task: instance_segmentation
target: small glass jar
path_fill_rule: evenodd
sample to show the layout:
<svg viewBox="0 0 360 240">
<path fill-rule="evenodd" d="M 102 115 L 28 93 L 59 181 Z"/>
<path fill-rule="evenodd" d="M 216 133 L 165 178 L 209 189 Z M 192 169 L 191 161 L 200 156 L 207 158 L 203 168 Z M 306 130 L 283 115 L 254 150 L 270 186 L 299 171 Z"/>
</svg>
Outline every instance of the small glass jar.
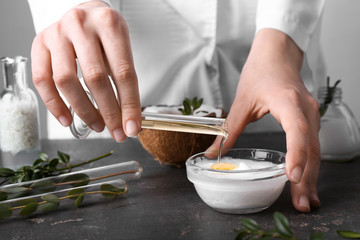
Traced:
<svg viewBox="0 0 360 240">
<path fill-rule="evenodd" d="M 324 114 L 321 119 L 321 126 L 319 134 L 321 152 L 321 156 L 323 160 L 345 161 L 353 159 L 356 156 L 360 154 L 360 131 L 359 126 L 351 110 L 346 103 L 342 102 L 342 88 L 336 87 L 331 90 L 333 91 L 332 100 L 327 106 Z M 321 105 L 323 104 L 329 96 L 329 87 L 321 87 L 318 91 L 318 99 Z"/>
<path fill-rule="evenodd" d="M 5 57 L 0 59 L 2 67 L 4 82 L 4 90 L 1 95 L 0 106 L 0 144 L 2 151 L 9 152 L 14 155 L 21 152 L 30 152 L 40 149 L 39 114 L 38 102 L 35 94 L 27 85 L 26 66 L 27 58 L 18 56 L 14 58 Z"/>
</svg>

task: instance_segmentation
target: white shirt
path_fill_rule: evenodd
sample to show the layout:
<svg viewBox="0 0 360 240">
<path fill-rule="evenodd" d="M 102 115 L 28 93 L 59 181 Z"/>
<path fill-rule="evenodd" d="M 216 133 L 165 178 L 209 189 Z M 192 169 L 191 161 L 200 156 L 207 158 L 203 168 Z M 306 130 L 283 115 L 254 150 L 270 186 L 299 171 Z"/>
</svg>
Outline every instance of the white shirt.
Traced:
<svg viewBox="0 0 360 240">
<path fill-rule="evenodd" d="M 136 72 L 138 77 L 141 102 L 143 106 L 157 104 L 180 105 L 185 97 L 191 98 L 195 97 L 204 98 L 205 104 L 223 108 L 229 110 L 235 95 L 242 68 L 247 58 L 255 33 L 262 28 L 273 28 L 288 34 L 305 53 L 304 63 L 301 73 L 305 84 L 309 91 L 314 94 L 320 81 L 325 81 L 325 69 L 319 42 L 321 18 L 325 0 L 170 0 L 117 0 L 119 1 L 105 1 L 121 13 L 128 24 Z M 40 0 L 29 0 L 35 26 L 37 32 L 56 21 L 70 8 L 86 0 L 60 0 L 56 1 Z M 247 130 L 281 130 L 278 124 L 271 117 L 266 117 L 267 119 L 251 125 Z M 62 128 L 59 123 L 53 121 L 51 116 L 48 122 L 49 138 L 66 137 Z"/>
</svg>

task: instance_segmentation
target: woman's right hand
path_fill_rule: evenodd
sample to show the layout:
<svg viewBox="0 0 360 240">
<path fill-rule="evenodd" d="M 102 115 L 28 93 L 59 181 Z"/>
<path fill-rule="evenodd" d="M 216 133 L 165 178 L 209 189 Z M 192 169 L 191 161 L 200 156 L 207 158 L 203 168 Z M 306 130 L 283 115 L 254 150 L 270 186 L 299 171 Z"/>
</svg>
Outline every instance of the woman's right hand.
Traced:
<svg viewBox="0 0 360 240">
<path fill-rule="evenodd" d="M 73 120 L 68 108 L 60 96 L 60 91 L 79 117 L 92 129 L 98 132 L 102 131 L 106 125 L 113 138 L 119 142 L 125 140 L 126 136 L 134 136 L 139 132 L 141 124 L 141 109 L 136 72 L 134 68 L 128 30 L 123 17 L 117 12 L 101 1 L 92 1 L 79 5 L 67 12 L 61 19 L 39 33 L 34 39 L 31 52 L 32 64 L 32 76 L 34 84 L 46 106 L 55 118 L 64 126 L 69 126 Z M 77 70 L 76 59 L 77 59 L 86 85 L 92 94 L 99 109 L 98 112 L 88 98 L 77 76 Z M 116 91 L 114 91 L 110 81 L 114 83 Z"/>
</svg>

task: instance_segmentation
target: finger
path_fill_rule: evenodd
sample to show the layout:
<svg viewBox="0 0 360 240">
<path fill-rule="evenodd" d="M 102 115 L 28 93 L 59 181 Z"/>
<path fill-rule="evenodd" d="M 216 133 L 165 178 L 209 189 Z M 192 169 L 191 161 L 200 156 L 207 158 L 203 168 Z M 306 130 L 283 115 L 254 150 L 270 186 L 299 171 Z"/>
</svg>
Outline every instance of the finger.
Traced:
<svg viewBox="0 0 360 240">
<path fill-rule="evenodd" d="M 61 38 L 57 32 L 53 32 L 51 37 L 59 40 L 57 41 L 50 41 L 53 74 L 53 78 L 56 85 L 66 99 L 79 117 L 92 129 L 99 132 L 103 130 L 104 124 L 99 113 L 97 111 L 89 99 L 80 83 L 76 73 L 77 69 L 75 59 L 76 57 L 72 43 L 67 38 Z"/>
<path fill-rule="evenodd" d="M 303 212 L 307 212 L 311 210 L 311 207 L 319 207 L 321 203 L 318 196 L 317 186 L 317 182 L 321 161 L 319 143 L 318 139 L 313 141 L 311 141 L 309 157 L 305 168 L 304 173 L 299 183 L 291 183 L 291 192 L 293 204 L 296 209 Z"/>
<path fill-rule="evenodd" d="M 292 101 L 283 101 L 281 107 L 272 108 L 271 114 L 279 121 L 283 128 L 286 134 L 286 146 L 287 150 L 286 157 L 286 168 L 287 176 L 291 182 L 298 183 L 301 178 L 308 158 L 309 142 L 310 136 L 309 138 L 310 129 L 306 118 L 300 107 L 294 105 Z"/>
<path fill-rule="evenodd" d="M 227 120 L 227 129 L 228 135 L 223 144 L 222 148 L 225 149 L 230 149 L 234 145 L 236 141 L 238 136 L 242 133 L 246 126 L 249 122 L 249 119 L 248 108 L 243 105 L 237 103 L 242 102 L 242 101 L 235 100 L 233 105 L 230 110 L 229 114 L 226 120 Z M 223 139 L 223 136 L 217 136 L 217 137 L 213 143 L 206 151 L 215 154 L 217 154 L 219 148 Z"/>
<path fill-rule="evenodd" d="M 92 94 L 95 101 L 100 111 L 101 115 L 114 139 L 119 142 L 123 141 L 125 138 L 122 128 L 121 116 L 120 109 L 110 82 L 106 73 L 106 70 L 100 47 L 99 48 L 100 43 L 93 39 L 80 46 L 76 46 L 76 52 L 82 56 L 78 57 L 79 63 L 84 79 L 85 83 Z M 86 49 L 92 49 L 87 51 Z"/>
<path fill-rule="evenodd" d="M 64 126 L 68 126 L 72 123 L 72 118 L 71 114 L 66 105 L 60 96 L 58 91 L 53 80 L 52 75 L 51 57 L 49 49 L 44 45 L 44 36 L 40 34 L 34 39 L 31 52 L 32 68 L 32 78 L 35 86 L 38 92 L 44 103 L 52 115 Z"/>
<path fill-rule="evenodd" d="M 317 181 L 320 167 L 321 163 L 320 146 L 318 135 L 318 132 L 320 128 L 320 116 L 318 110 L 318 105 L 316 101 L 312 100 L 309 105 L 308 109 L 307 114 L 309 120 L 311 132 L 310 133 L 309 151 L 308 158 L 304 172 L 304 173 L 299 184 L 292 184 L 291 189 L 293 204 L 299 211 L 305 212 L 310 211 L 311 207 L 319 207 L 321 203 L 318 196 L 317 185 Z"/>
<path fill-rule="evenodd" d="M 296 209 L 302 212 L 309 212 L 311 209 L 311 207 L 319 207 L 321 203 L 318 196 L 317 185 L 318 174 L 321 162 L 320 155 L 317 153 L 318 151 L 314 149 L 318 147 L 317 145 L 313 150 L 310 151 L 308 162 L 305 168 L 304 173 L 299 183 L 291 183 L 291 192 L 293 204 Z M 316 145 L 315 143 L 312 144 Z"/>
<path fill-rule="evenodd" d="M 100 42 L 96 33 L 91 31 L 86 34 L 80 25 L 74 28 L 78 33 L 73 37 L 74 47 L 85 82 L 88 88 L 92 94 L 99 109 L 102 117 L 112 136 L 117 142 L 123 142 L 126 138 L 122 128 L 121 113 L 116 97 L 108 77 Z M 90 121 L 95 119 L 92 111 L 90 116 L 86 116 Z M 96 118 L 96 122 L 92 123 L 96 125 L 101 124 L 100 119 Z M 78 106 L 84 108 L 84 106 Z M 75 105 L 74 108 L 76 112 Z M 89 112 L 84 113 L 88 114 Z"/>
<path fill-rule="evenodd" d="M 136 135 L 139 131 L 141 127 L 141 108 L 137 78 L 133 64 L 130 42 L 127 28 L 122 18 L 118 15 L 109 13 L 103 18 L 105 23 L 112 26 L 99 28 L 97 31 L 101 41 L 103 44 L 104 51 L 109 64 L 111 76 L 117 89 L 121 110 L 123 126 L 127 135 L 132 136 Z M 108 9 L 105 11 L 112 11 L 114 10 Z M 107 36 L 113 36 L 110 38 Z"/>
</svg>

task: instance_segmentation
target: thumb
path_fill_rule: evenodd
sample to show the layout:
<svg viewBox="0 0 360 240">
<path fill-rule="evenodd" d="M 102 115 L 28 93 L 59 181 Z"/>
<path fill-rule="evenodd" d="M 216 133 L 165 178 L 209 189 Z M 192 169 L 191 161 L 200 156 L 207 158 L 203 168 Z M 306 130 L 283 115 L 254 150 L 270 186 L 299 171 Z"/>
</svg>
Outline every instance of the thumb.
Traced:
<svg viewBox="0 0 360 240">
<path fill-rule="evenodd" d="M 231 109 L 227 118 L 227 128 L 228 136 L 224 138 L 222 149 L 228 149 L 232 148 L 236 141 L 238 137 L 243 131 L 248 123 L 248 116 L 244 110 L 239 108 L 241 107 L 236 104 L 235 102 Z M 207 152 L 215 154 L 217 153 L 220 147 L 223 138 L 224 137 L 219 135 L 217 137 L 212 144 L 206 151 Z"/>
</svg>

